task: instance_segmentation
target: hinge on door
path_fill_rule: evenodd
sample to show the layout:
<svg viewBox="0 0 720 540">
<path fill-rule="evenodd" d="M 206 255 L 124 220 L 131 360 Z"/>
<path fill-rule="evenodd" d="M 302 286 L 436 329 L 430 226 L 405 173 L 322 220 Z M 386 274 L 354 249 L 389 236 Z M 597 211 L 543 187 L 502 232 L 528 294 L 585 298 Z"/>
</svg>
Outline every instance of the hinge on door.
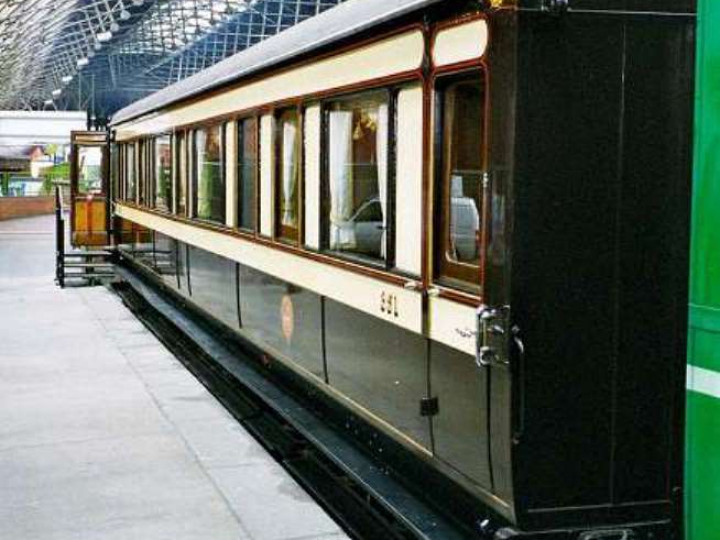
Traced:
<svg viewBox="0 0 720 540">
<path fill-rule="evenodd" d="M 439 401 L 437 397 L 430 397 L 428 398 L 422 398 L 420 401 L 420 415 L 424 417 L 436 416 L 439 412 Z"/>
</svg>

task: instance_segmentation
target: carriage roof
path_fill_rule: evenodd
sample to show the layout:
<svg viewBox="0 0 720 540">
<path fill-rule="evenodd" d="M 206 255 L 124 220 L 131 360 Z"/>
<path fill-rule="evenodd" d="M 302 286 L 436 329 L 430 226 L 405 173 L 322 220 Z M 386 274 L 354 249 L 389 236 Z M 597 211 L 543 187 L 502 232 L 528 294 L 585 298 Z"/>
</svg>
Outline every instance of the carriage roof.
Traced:
<svg viewBox="0 0 720 540">
<path fill-rule="evenodd" d="M 437 3 L 441 0 L 350 0 L 300 23 L 278 34 L 223 60 L 212 66 L 140 100 L 119 111 L 113 116 L 112 125 L 118 124 L 195 96 L 255 73 L 275 66 L 358 34 L 376 25 L 391 21 L 426 6 Z"/>
</svg>

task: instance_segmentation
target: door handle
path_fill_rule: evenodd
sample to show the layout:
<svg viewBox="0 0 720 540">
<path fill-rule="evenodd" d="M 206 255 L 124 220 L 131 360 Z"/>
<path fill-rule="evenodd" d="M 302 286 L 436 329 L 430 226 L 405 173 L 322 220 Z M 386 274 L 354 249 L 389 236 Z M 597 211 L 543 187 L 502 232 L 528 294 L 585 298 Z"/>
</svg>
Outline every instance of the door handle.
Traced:
<svg viewBox="0 0 720 540">
<path fill-rule="evenodd" d="M 507 354 L 507 345 L 504 341 L 506 338 L 509 315 L 509 307 L 492 308 L 483 304 L 478 309 L 476 313 L 477 328 L 476 331 L 477 340 L 476 357 L 476 364 L 480 367 L 484 368 L 493 365 L 499 365 L 506 366 L 510 363 L 504 358 Z"/>
</svg>

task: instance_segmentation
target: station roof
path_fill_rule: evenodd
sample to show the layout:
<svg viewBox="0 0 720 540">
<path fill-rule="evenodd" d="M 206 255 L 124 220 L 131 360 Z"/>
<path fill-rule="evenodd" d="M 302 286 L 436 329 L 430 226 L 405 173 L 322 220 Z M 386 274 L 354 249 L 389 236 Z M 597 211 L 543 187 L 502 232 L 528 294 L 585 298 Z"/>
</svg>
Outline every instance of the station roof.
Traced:
<svg viewBox="0 0 720 540">
<path fill-rule="evenodd" d="M 216 63 L 304 20 L 313 17 L 338 4 L 344 0 L 0 0 L 0 109 L 79 109 L 106 116 L 131 103 Z"/>
</svg>

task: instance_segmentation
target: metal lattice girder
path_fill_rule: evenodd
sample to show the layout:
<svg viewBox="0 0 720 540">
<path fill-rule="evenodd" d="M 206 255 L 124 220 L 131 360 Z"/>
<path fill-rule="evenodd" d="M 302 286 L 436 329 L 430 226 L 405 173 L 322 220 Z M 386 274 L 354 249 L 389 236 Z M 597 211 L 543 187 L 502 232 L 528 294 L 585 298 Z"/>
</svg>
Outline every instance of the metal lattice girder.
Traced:
<svg viewBox="0 0 720 540">
<path fill-rule="evenodd" d="M 18 101 L 35 102 L 47 99 L 54 90 L 61 89 L 75 74 L 78 68 L 78 60 L 90 57 L 120 29 L 120 23 L 131 22 L 134 13 L 128 10 L 137 4 L 146 4 L 141 0 L 6 0 L 0 6 L 0 68 L 4 76 L 0 81 L 0 107 L 8 108 Z"/>
<path fill-rule="evenodd" d="M 0 97 L 0 108 L 40 108 L 53 96 L 55 106 L 85 108 L 99 99 L 98 108 L 106 113 L 211 65 L 280 31 L 339 3 L 344 0 L 0 0 Z"/>
</svg>

